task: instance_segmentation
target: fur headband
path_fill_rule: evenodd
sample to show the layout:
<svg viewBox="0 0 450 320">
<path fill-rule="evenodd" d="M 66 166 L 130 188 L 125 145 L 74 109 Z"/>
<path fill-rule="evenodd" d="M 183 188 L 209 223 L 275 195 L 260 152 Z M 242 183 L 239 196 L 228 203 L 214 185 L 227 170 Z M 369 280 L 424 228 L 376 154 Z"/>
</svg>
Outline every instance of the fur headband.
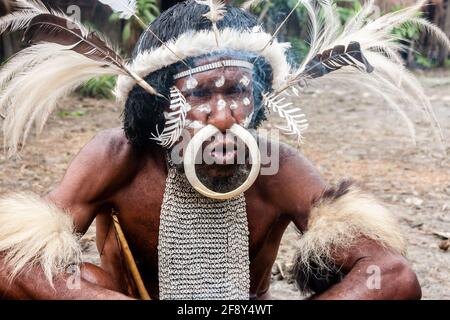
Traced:
<svg viewBox="0 0 450 320">
<path fill-rule="evenodd" d="M 213 31 L 188 32 L 182 35 L 176 40 L 166 43 L 176 54 L 176 56 L 164 46 L 148 51 L 139 54 L 128 66 L 133 71 L 139 76 L 144 77 L 160 69 L 178 62 L 182 59 L 199 56 L 212 52 L 225 49 L 255 53 L 265 58 L 272 67 L 274 76 L 272 85 L 273 89 L 277 90 L 285 84 L 287 75 L 291 74 L 291 67 L 286 58 L 286 52 L 290 47 L 290 43 L 280 43 L 275 39 L 265 48 L 273 36 L 260 30 L 246 31 L 240 31 L 227 28 L 219 32 L 220 43 L 218 47 L 215 41 L 215 35 Z M 117 99 L 123 103 L 135 84 L 132 78 L 119 76 L 118 82 L 115 92 Z"/>
</svg>

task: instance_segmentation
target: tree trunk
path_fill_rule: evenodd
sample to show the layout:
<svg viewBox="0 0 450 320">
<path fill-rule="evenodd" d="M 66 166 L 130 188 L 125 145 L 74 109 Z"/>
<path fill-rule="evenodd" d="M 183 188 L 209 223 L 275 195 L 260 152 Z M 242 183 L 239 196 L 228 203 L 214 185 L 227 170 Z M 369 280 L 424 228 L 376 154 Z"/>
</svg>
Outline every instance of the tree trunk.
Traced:
<svg viewBox="0 0 450 320">
<path fill-rule="evenodd" d="M 444 16 L 443 30 L 447 36 L 448 37 L 450 38 L 450 0 L 447 0 L 446 3 L 445 18 Z M 439 53 L 439 66 L 444 66 L 449 53 L 448 48 L 445 46 L 441 46 L 441 49 Z"/>
</svg>

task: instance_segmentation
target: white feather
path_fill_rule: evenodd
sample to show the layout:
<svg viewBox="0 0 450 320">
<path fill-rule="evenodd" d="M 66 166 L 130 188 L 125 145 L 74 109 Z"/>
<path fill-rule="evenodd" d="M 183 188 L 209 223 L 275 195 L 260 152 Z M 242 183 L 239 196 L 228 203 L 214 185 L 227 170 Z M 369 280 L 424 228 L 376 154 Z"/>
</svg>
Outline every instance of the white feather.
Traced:
<svg viewBox="0 0 450 320">
<path fill-rule="evenodd" d="M 98 0 L 102 3 L 110 7 L 113 11 L 118 13 L 120 14 L 120 18 L 125 19 L 130 19 L 131 17 L 136 15 L 136 0 Z"/>
<path fill-rule="evenodd" d="M 266 107 L 276 113 L 282 119 L 286 120 L 287 127 L 278 127 L 284 134 L 289 135 L 296 135 L 299 143 L 303 140 L 303 132 L 308 128 L 308 124 L 307 120 L 302 112 L 300 108 L 294 106 L 292 102 L 285 102 L 286 98 L 281 96 L 283 94 L 267 93 L 263 93 L 263 102 Z"/>
<path fill-rule="evenodd" d="M 313 58 L 318 54 L 339 45 L 348 46 L 350 42 L 358 42 L 364 55 L 375 70 L 371 75 L 355 68 L 347 68 L 325 75 L 324 77 L 363 86 L 381 96 L 394 109 L 401 114 L 414 140 L 415 134 L 412 122 L 407 115 L 408 111 L 415 108 L 423 111 L 442 140 L 442 135 L 430 104 L 419 82 L 406 69 L 400 55 L 401 51 L 405 49 L 405 45 L 400 43 L 398 37 L 393 34 L 393 29 L 408 23 L 416 25 L 432 34 L 441 43 L 450 49 L 450 40 L 439 28 L 418 16 L 426 0 L 419 0 L 415 5 L 377 17 L 374 13 L 373 0 L 367 2 L 356 15 L 343 26 L 339 22 L 336 8 L 331 0 L 322 0 L 318 2 L 322 10 L 312 11 L 306 6 L 312 26 L 310 39 L 312 39 L 307 57 L 293 74 L 285 87 L 305 82 L 321 81 L 318 79 L 308 79 L 306 68 Z"/>
<path fill-rule="evenodd" d="M 52 46 L 48 46 L 48 44 L 38 44 L 24 49 L 11 58 L 9 62 L 2 66 L 0 74 L 0 92 L 5 85 L 18 73 L 25 72 L 30 67 L 48 59 L 50 57 L 54 55 L 54 49 Z"/>
<path fill-rule="evenodd" d="M 157 134 L 152 134 L 153 137 L 150 139 L 157 141 L 162 147 L 169 148 L 173 146 L 179 139 L 186 124 L 186 118 L 188 110 L 187 103 L 185 98 L 178 88 L 177 89 L 175 86 L 170 89 L 170 96 L 171 100 L 170 109 L 172 111 L 164 113 L 166 120 L 165 127 L 162 133 L 159 133 L 157 126 L 156 128 Z"/>
<path fill-rule="evenodd" d="M 246 10 L 250 10 L 250 9 L 255 7 L 259 5 L 263 0 L 246 0 L 241 6 L 242 9 Z"/>
<path fill-rule="evenodd" d="M 226 12 L 225 4 L 223 0 L 197 0 L 195 1 L 199 4 L 204 5 L 209 7 L 210 10 L 207 14 L 203 15 L 211 21 L 211 22 L 216 23 L 222 19 L 223 19 L 224 15 Z"/>
<path fill-rule="evenodd" d="M 11 32 L 27 28 L 29 23 L 32 19 L 38 15 L 43 14 L 51 14 L 60 17 L 64 18 L 75 24 L 80 25 L 78 22 L 69 17 L 63 13 L 59 11 L 49 9 L 39 0 L 16 0 L 15 9 L 12 13 L 0 18 L 0 34 L 1 34 L 7 31 Z M 85 30 L 81 25 L 80 30 L 84 31 Z"/>
<path fill-rule="evenodd" d="M 219 41 L 219 31 L 217 25 L 218 22 L 223 19 L 224 16 L 226 12 L 226 9 L 225 4 L 223 0 L 196 0 L 196 2 L 202 5 L 208 6 L 209 8 L 209 12 L 203 15 L 212 22 L 213 31 L 215 35 L 216 43 L 218 47 L 220 46 Z"/>
<path fill-rule="evenodd" d="M 51 13 L 40 1 L 30 1 L 18 0 L 15 5 L 16 7 L 14 11 L 9 14 L 5 16 L 0 18 L 0 34 L 5 32 L 7 30 L 11 32 L 23 29 L 27 27 L 30 20 L 34 18 L 36 15 L 44 13 Z"/>
<path fill-rule="evenodd" d="M 39 45 L 41 50 L 29 51 L 28 54 L 18 58 L 26 64 L 27 68 L 17 74 L 11 79 L 5 82 L 0 95 L 0 108 L 6 112 L 6 118 L 3 124 L 4 144 L 9 156 L 16 155 L 19 143 L 23 146 L 34 123 L 38 132 L 42 130 L 49 116 L 56 106 L 58 100 L 91 78 L 103 75 L 115 75 L 124 74 L 124 70 L 110 66 L 105 66 L 104 62 L 92 60 L 69 49 L 71 47 L 49 43 Z M 14 58 L 9 64 L 17 64 Z"/>
</svg>

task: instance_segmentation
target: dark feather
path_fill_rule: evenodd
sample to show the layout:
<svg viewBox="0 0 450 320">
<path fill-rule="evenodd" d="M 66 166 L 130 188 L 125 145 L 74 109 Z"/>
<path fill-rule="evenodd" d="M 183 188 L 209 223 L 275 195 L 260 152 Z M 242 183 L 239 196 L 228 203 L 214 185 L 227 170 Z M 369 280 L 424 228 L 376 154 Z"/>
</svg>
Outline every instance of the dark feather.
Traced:
<svg viewBox="0 0 450 320">
<path fill-rule="evenodd" d="M 304 74 L 312 78 L 317 78 L 325 75 L 331 72 L 341 69 L 342 67 L 351 66 L 365 72 L 370 73 L 374 70 L 373 66 L 368 62 L 364 55 L 358 42 L 351 42 L 346 48 L 342 45 L 335 46 L 334 48 L 326 50 L 321 53 L 316 55 L 306 67 Z"/>
<path fill-rule="evenodd" d="M 16 1 L 10 0 L 0 0 L 0 17 L 4 16 L 12 12 L 13 11 L 14 3 Z"/>
<path fill-rule="evenodd" d="M 105 65 L 114 66 L 120 69 L 131 77 L 148 92 L 154 95 L 159 95 L 154 88 L 133 72 L 127 68 L 122 58 L 94 33 L 86 30 L 78 23 L 62 17 L 51 14 L 40 14 L 33 18 L 30 22 L 26 31 L 25 30 L 23 41 L 31 45 L 43 42 L 55 43 L 66 46 L 72 46 L 70 49 L 90 59 L 97 61 L 105 62 Z"/>
<path fill-rule="evenodd" d="M 331 186 L 325 189 L 320 197 L 314 200 L 314 205 L 318 205 L 320 203 L 325 201 L 329 201 L 332 202 L 337 200 L 351 191 L 351 189 L 355 184 L 355 182 L 351 180 L 343 180 L 337 185 L 339 186 L 335 187 Z"/>
<path fill-rule="evenodd" d="M 24 34 L 24 42 L 31 45 L 41 42 L 48 42 L 55 43 L 67 46 L 75 45 L 70 49 L 91 59 L 99 61 L 106 61 L 121 66 L 123 62 L 121 57 L 116 54 L 112 49 L 93 32 L 84 34 L 80 26 L 73 22 L 61 17 L 50 14 L 41 14 L 32 19 L 27 29 Z"/>
</svg>

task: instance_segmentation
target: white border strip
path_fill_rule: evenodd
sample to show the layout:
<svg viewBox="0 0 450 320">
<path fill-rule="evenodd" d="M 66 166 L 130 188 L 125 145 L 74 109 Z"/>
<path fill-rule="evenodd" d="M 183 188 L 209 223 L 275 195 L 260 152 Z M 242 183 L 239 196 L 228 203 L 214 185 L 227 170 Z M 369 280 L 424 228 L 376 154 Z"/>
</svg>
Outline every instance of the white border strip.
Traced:
<svg viewBox="0 0 450 320">
<path fill-rule="evenodd" d="M 239 60 L 223 60 L 219 62 L 216 62 L 204 65 L 188 70 L 181 72 L 177 74 L 173 77 L 175 80 L 183 78 L 188 76 L 191 75 L 225 67 L 235 67 L 246 68 L 250 70 L 253 70 L 253 64 L 247 61 Z"/>
</svg>

